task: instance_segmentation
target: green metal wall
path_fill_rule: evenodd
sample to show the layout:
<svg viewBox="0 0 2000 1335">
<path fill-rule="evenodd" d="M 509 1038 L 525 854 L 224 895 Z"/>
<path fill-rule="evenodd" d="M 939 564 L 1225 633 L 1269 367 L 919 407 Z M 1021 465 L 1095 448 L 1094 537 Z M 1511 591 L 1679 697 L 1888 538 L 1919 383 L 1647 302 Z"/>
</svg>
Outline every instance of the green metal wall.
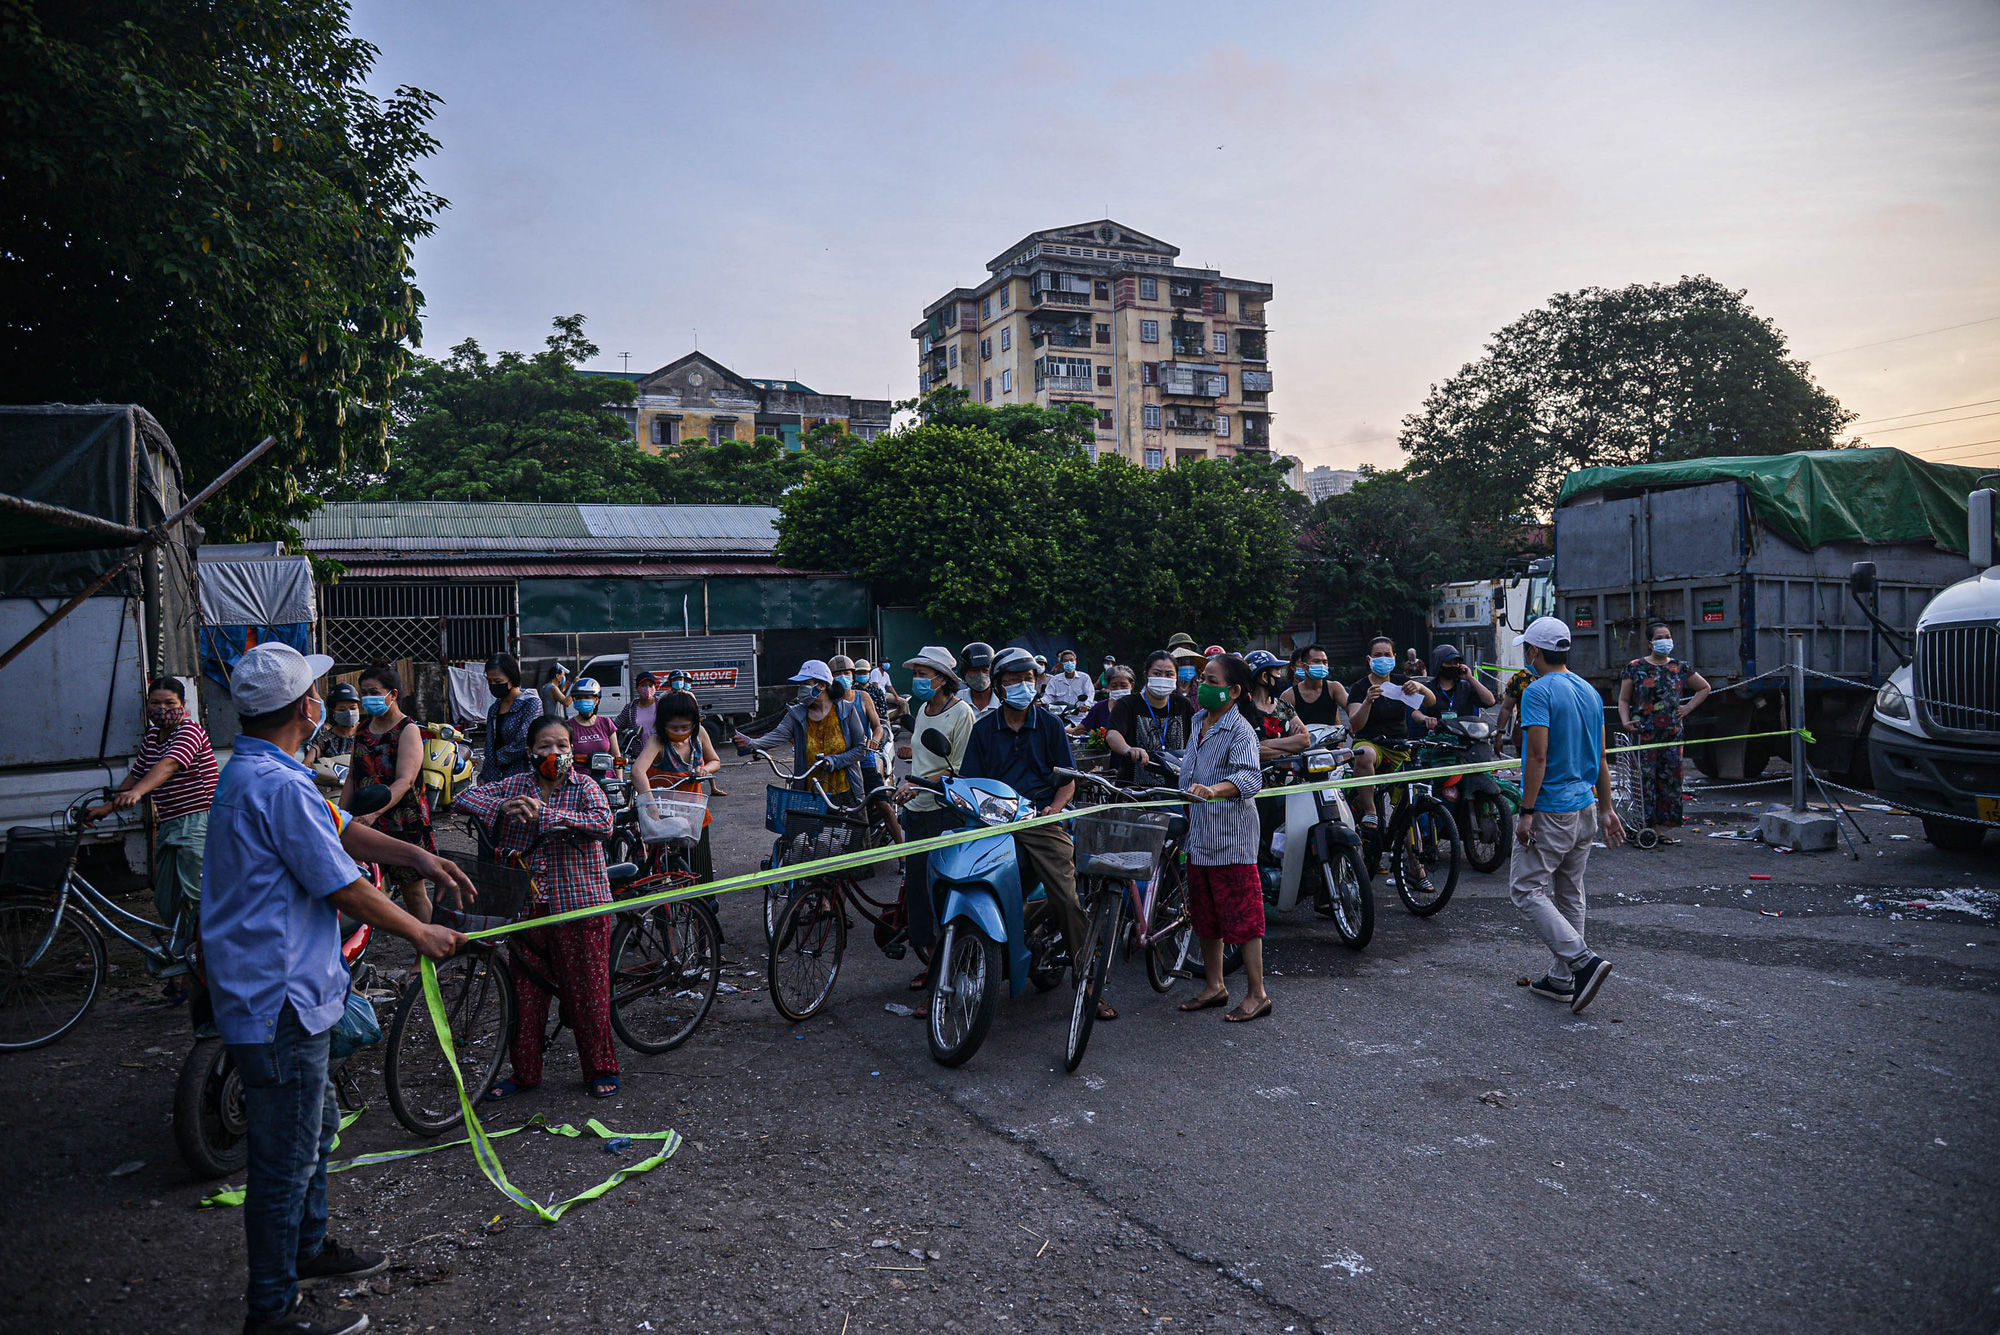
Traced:
<svg viewBox="0 0 2000 1335">
<path fill-rule="evenodd" d="M 703 579 L 656 580 L 607 578 L 523 578 L 518 582 L 521 634 L 632 632 L 682 629 L 685 599 L 686 625 L 696 634 L 704 630 Z M 707 629 L 714 632 L 810 629 L 853 629 L 869 627 L 873 616 L 866 584 L 846 578 L 768 577 L 720 577 L 707 580 Z"/>
<path fill-rule="evenodd" d="M 946 643 L 943 636 L 919 609 L 907 607 L 879 608 L 879 635 L 881 661 L 888 665 L 896 690 L 905 694 L 909 692 L 911 672 L 902 665 L 926 644 Z M 958 645 L 948 644 L 956 656 Z"/>
</svg>

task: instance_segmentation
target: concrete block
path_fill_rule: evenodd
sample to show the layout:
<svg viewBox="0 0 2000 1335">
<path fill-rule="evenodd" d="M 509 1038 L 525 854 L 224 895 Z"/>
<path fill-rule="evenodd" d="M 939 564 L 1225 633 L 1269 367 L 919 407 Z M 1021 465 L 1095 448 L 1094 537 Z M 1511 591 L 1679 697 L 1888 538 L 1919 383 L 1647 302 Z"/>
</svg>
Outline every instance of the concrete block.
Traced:
<svg viewBox="0 0 2000 1335">
<path fill-rule="evenodd" d="M 1839 842 L 1839 818 L 1827 813 L 1782 811 L 1764 812 L 1759 819 L 1764 841 L 1767 845 L 1789 847 L 1797 851 L 1824 851 L 1834 849 Z"/>
</svg>

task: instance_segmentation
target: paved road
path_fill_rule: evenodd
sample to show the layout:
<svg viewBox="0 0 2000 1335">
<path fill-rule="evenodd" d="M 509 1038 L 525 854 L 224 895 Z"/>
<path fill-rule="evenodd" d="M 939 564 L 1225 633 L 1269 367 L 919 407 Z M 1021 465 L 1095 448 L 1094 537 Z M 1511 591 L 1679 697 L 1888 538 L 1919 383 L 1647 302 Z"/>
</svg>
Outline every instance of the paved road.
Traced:
<svg viewBox="0 0 2000 1335">
<path fill-rule="evenodd" d="M 2000 840 L 1979 856 L 1935 854 L 1907 818 L 1867 812 L 1861 861 L 1702 837 L 1748 816 L 1734 792 L 1696 807 L 1721 819 L 1673 849 L 1599 852 L 1592 871 L 1593 943 L 1616 963 L 1606 993 L 1581 1019 L 1515 985 L 1547 964 L 1493 877 L 1470 876 L 1437 919 L 1409 918 L 1389 896 L 1368 951 L 1348 953 L 1307 909 L 1271 926 L 1273 1018 L 1247 1027 L 1175 1012 L 1132 967 L 1113 977 L 1123 1019 L 1100 1028 L 1080 1073 L 1060 1075 L 1064 993 L 1009 1001 L 979 1057 L 955 1073 L 929 1062 L 919 1021 L 890 1014 L 912 969 L 857 944 L 829 1016 L 794 1031 L 763 1000 L 755 905 L 725 905 L 734 994 L 683 1051 L 626 1061 L 626 1093 L 607 1107 L 581 1098 L 573 1050 L 553 1061 L 545 1093 L 495 1111 L 490 1125 L 598 1116 L 615 1129 L 680 1128 L 689 1142 L 670 1164 L 547 1228 L 525 1223 L 456 1150 L 335 1179 L 336 1230 L 396 1249 L 387 1292 L 354 1295 L 380 1328 L 715 1331 L 1092 1330 L 1993 1330 L 2000 1319 L 2000 1121 L 1994 1114 L 2000 1009 Z M 165 1113 L 186 1033 L 181 1014 L 152 1005 L 126 957 L 126 990 L 59 1047 L 3 1059 L 15 1078 L 0 1123 L 14 1154 L 0 1330 L 221 1330 L 240 1322 L 241 1226 L 233 1212 L 192 1210 L 203 1190 L 176 1161 Z M 567 1195 L 616 1166 L 595 1143 L 528 1134 L 500 1142 L 510 1171 L 529 1191 Z M 725 871 L 755 862 L 763 782 L 732 769 L 716 842 Z M 379 1109 L 354 1126 L 344 1149 L 397 1149 L 411 1142 Z"/>
</svg>

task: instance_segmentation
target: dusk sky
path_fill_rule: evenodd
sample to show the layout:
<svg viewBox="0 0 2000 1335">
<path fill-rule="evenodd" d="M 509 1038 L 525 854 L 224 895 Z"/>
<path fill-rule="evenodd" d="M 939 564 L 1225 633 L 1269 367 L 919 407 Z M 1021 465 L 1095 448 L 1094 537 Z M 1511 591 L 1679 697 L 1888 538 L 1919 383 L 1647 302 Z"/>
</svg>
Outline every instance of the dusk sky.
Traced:
<svg viewBox="0 0 2000 1335">
<path fill-rule="evenodd" d="M 470 335 L 489 350 L 539 348 L 554 314 L 582 311 L 607 368 L 655 369 L 698 346 L 744 375 L 795 377 L 825 393 L 913 396 L 921 309 L 1029 231 L 1108 217 L 1182 247 L 1182 261 L 1271 283 L 1274 444 L 1308 464 L 1397 466 L 1397 424 L 1502 326 L 1559 291 L 1706 275 L 1746 292 L 1875 442 L 1962 464 L 2000 462 L 2000 4 L 1813 4 L 835 4 L 796 0 L 572 5 L 361 1 L 353 26 L 382 49 L 377 85 L 416 84 L 443 97 L 427 180 L 453 203 L 416 256 L 431 356 Z"/>
</svg>

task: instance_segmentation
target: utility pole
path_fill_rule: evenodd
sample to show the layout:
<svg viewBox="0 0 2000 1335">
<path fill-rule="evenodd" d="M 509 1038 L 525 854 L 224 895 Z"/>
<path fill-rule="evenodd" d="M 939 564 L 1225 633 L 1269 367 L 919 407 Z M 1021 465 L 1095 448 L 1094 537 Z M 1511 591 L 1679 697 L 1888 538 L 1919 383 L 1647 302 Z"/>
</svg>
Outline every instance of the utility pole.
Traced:
<svg viewBox="0 0 2000 1335">
<path fill-rule="evenodd" d="M 1791 848 L 1799 852 L 1835 849 L 1839 835 L 1839 818 L 1831 813 L 1811 812 L 1807 805 L 1808 760 L 1806 739 L 1803 732 L 1805 717 L 1806 638 L 1800 632 L 1787 635 L 1787 659 L 1789 694 L 1787 716 L 1791 734 L 1791 810 L 1765 811 L 1759 821 L 1765 844 Z"/>
<path fill-rule="evenodd" d="M 629 374 L 629 362 L 631 354 L 627 352 L 619 354 L 623 363 L 623 370 Z"/>
</svg>

